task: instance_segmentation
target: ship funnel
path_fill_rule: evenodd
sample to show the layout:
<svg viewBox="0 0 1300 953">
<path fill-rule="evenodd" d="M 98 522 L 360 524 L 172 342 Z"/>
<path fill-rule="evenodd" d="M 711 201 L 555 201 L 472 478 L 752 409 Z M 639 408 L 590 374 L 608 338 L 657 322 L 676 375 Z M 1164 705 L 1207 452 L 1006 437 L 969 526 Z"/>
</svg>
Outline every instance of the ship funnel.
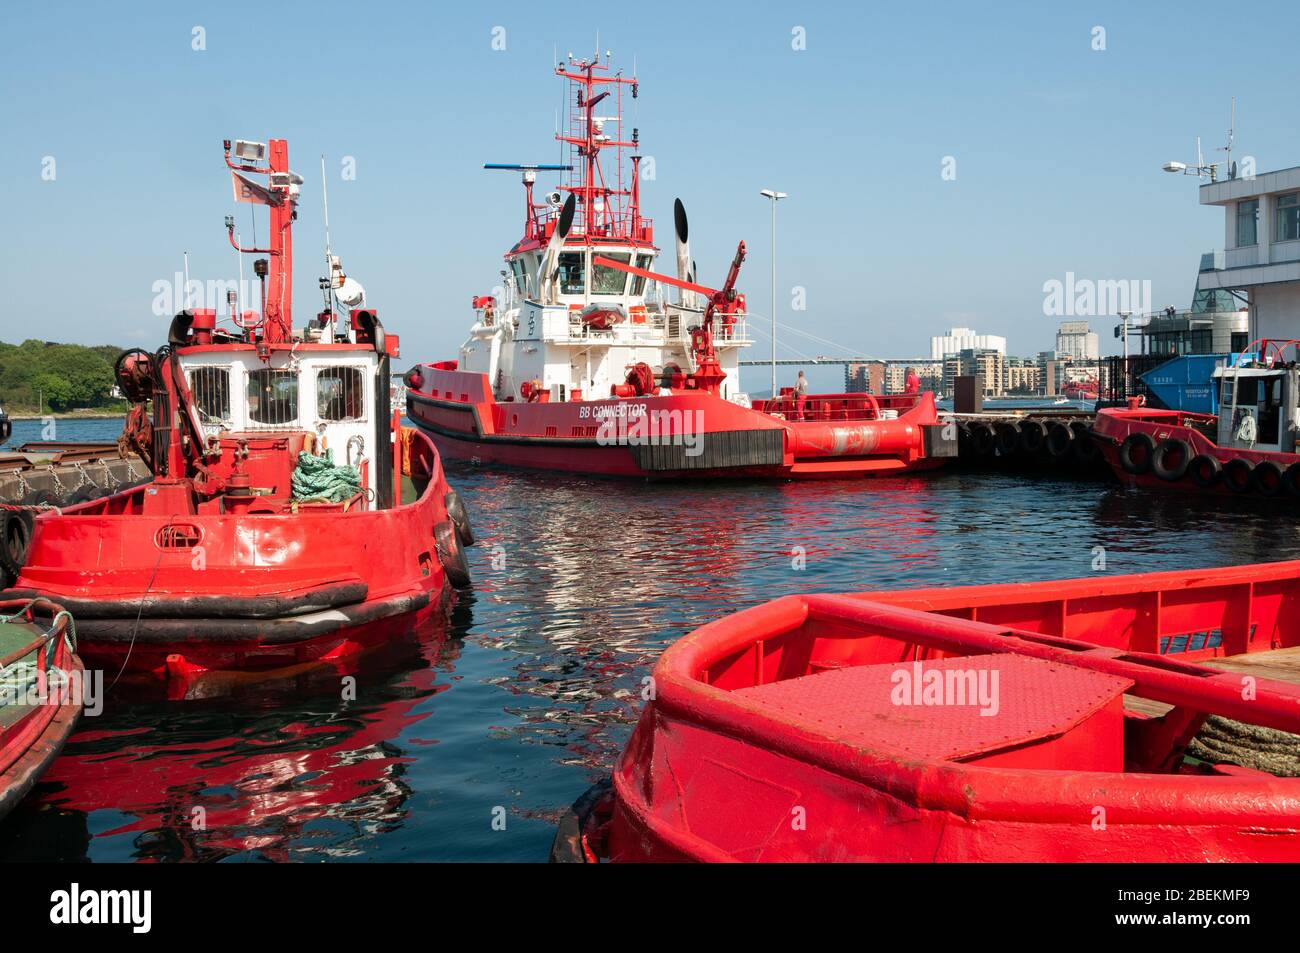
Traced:
<svg viewBox="0 0 1300 953">
<path fill-rule="evenodd" d="M 690 255 L 688 219 L 682 202 L 679 197 L 674 203 L 674 221 L 676 240 L 677 276 L 680 280 L 694 282 L 695 279 Z M 694 293 L 684 289 L 680 290 L 680 302 L 683 307 L 692 308 L 698 307 Z"/>
<path fill-rule="evenodd" d="M 572 226 L 576 209 L 576 196 L 571 193 L 562 208 L 553 233 L 548 243 L 539 272 L 539 288 L 545 292 L 542 296 L 545 303 L 555 303 L 557 295 L 555 277 L 561 248 Z"/>
</svg>

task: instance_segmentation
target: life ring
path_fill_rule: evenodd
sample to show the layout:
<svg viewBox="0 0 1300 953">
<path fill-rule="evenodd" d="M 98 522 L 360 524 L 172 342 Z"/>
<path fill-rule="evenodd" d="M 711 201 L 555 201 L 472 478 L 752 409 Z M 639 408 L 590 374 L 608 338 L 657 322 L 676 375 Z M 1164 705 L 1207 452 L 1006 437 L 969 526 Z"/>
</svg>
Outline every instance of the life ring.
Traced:
<svg viewBox="0 0 1300 953">
<path fill-rule="evenodd" d="M 35 517 L 31 509 L 6 509 L 0 511 L 0 568 L 16 580 L 25 564 L 29 554 L 34 531 Z"/>
<path fill-rule="evenodd" d="M 1222 472 L 1223 481 L 1233 492 L 1241 494 L 1247 492 L 1251 487 L 1251 481 L 1252 468 L 1249 462 L 1241 458 L 1233 458 L 1224 464 Z"/>
<path fill-rule="evenodd" d="M 1119 460 L 1124 470 L 1133 475 L 1143 475 L 1150 471 L 1155 449 L 1155 444 L 1151 437 L 1143 432 L 1135 432 L 1129 434 L 1122 443 L 1119 449 Z"/>
<path fill-rule="evenodd" d="M 1282 484 L 1285 491 L 1290 495 L 1300 497 L 1300 463 L 1295 463 L 1290 466 L 1284 471 L 1282 479 Z"/>
<path fill-rule="evenodd" d="M 1178 438 L 1171 438 L 1163 441 L 1158 445 L 1151 459 L 1151 470 L 1158 478 L 1171 482 L 1179 481 L 1185 474 L 1194 455 L 1191 447 L 1186 441 Z"/>
<path fill-rule="evenodd" d="M 444 502 L 449 518 L 453 521 L 463 546 L 473 546 L 475 539 L 470 523 L 466 507 L 454 489 L 445 494 Z"/>
<path fill-rule="evenodd" d="M 1257 464 L 1250 473 L 1250 485 L 1254 490 L 1262 495 L 1271 497 L 1276 496 L 1283 491 L 1282 482 L 1283 470 L 1277 463 L 1271 460 L 1264 460 Z"/>
<path fill-rule="evenodd" d="M 469 568 L 458 533 L 453 522 L 446 520 L 435 525 L 434 533 L 438 557 L 448 581 L 457 589 L 469 588 L 471 581 Z"/>
<path fill-rule="evenodd" d="M 1210 489 L 1219 482 L 1223 468 L 1218 459 L 1207 454 L 1200 454 L 1193 458 L 1188 465 L 1187 472 L 1193 482 L 1201 489 Z"/>
</svg>

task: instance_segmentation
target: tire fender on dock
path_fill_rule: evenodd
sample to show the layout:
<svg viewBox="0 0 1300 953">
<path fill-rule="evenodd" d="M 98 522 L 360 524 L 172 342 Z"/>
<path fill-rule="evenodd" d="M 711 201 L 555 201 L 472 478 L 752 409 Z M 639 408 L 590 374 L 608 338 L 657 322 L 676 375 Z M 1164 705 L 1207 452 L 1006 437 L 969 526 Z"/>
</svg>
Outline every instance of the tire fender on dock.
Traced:
<svg viewBox="0 0 1300 953">
<path fill-rule="evenodd" d="M 1052 421 L 1048 428 L 1046 438 L 1046 450 L 1051 457 L 1059 460 L 1069 455 L 1076 438 L 1075 432 L 1071 426 L 1063 421 Z"/>
</svg>

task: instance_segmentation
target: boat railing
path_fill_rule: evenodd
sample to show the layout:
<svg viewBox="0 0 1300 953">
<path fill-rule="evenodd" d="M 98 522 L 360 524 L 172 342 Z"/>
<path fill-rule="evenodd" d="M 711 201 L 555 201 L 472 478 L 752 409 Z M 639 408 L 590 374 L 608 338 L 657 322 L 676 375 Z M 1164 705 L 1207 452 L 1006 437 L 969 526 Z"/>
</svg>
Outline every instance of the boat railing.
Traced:
<svg viewBox="0 0 1300 953">
<path fill-rule="evenodd" d="M 843 421 L 891 419 L 915 407 L 919 395 L 911 394 L 877 395 L 866 393 L 820 394 L 808 395 L 801 405 L 792 388 L 784 388 L 777 398 L 755 399 L 752 404 L 753 409 L 792 420 L 825 421 Z"/>
<path fill-rule="evenodd" d="M 63 607 L 40 597 L 32 599 L 6 600 L 0 601 L 0 622 L 19 620 L 30 623 L 36 621 L 38 611 L 51 617 L 48 629 L 29 643 L 0 656 L 0 681 L 6 677 L 7 670 L 34 655 L 34 663 L 37 683 L 43 691 L 51 670 L 68 668 L 75 649 L 75 632 L 71 615 Z"/>
</svg>

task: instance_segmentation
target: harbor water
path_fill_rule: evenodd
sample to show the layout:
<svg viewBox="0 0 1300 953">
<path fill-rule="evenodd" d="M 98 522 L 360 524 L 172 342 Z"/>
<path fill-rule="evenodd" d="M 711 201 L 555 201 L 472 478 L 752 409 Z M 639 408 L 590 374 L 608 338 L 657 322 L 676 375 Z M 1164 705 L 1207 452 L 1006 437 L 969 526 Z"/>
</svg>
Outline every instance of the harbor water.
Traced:
<svg viewBox="0 0 1300 953">
<path fill-rule="evenodd" d="M 469 506 L 478 543 L 469 551 L 475 584 L 443 628 L 413 634 L 409 642 L 365 664 L 352 681 L 337 676 L 248 688 L 211 698 L 172 702 L 134 690 L 109 691 L 102 714 L 87 718 L 33 794 L 0 825 L 0 860 L 545 860 L 557 815 L 612 766 L 640 709 L 645 677 L 664 648 L 696 625 L 785 593 L 961 585 L 1189 568 L 1300 557 L 1300 528 L 1280 509 L 1125 490 L 1114 484 L 1012 473 L 954 471 L 862 482 L 648 484 L 452 466 L 448 475 Z M 61 423 L 60 440 L 113 440 L 121 421 Z M 15 439 L 39 439 L 34 422 L 19 421 Z"/>
</svg>

